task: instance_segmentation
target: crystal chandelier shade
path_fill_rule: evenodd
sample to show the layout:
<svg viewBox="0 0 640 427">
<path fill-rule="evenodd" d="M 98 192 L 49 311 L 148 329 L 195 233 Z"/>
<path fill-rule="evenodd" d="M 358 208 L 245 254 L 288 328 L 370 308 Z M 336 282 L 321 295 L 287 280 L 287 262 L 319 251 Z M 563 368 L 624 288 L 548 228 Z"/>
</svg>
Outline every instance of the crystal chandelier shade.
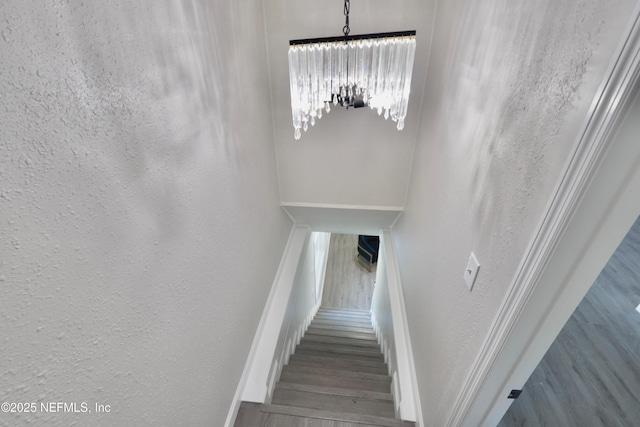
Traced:
<svg viewBox="0 0 640 427">
<path fill-rule="evenodd" d="M 349 36 L 318 39 L 291 41 L 288 52 L 292 114 L 295 140 L 301 139 L 301 130 L 307 131 L 309 125 L 313 126 L 316 120 L 322 118 L 323 110 L 328 114 L 331 104 L 357 108 L 366 105 L 396 122 L 398 131 L 403 129 L 407 110 L 416 45 L 415 30 L 401 33 L 386 33 L 358 36 Z"/>
</svg>

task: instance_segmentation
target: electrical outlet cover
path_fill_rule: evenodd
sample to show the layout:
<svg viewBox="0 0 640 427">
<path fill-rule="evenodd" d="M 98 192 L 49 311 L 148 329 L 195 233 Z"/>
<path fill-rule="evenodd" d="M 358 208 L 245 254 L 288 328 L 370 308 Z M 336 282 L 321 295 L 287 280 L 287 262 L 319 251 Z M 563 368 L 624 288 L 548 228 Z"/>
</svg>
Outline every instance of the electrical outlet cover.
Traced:
<svg viewBox="0 0 640 427">
<path fill-rule="evenodd" d="M 480 266 L 478 261 L 473 252 L 470 255 L 467 266 L 463 275 L 467 288 L 471 291 L 475 282 Z"/>
</svg>

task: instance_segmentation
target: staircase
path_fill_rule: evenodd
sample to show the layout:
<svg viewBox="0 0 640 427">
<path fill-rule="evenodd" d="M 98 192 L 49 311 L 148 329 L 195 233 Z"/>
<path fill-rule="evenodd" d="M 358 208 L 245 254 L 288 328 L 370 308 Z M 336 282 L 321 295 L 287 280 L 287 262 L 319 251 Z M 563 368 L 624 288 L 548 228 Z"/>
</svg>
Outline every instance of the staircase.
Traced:
<svg viewBox="0 0 640 427">
<path fill-rule="evenodd" d="M 415 423 L 395 419 L 394 404 L 390 391 L 391 381 L 372 327 L 369 313 L 365 311 L 325 308 L 321 307 L 287 365 L 283 367 L 280 379 L 275 388 L 271 404 L 242 403 L 234 427 L 294 426 L 351 427 L 415 427 Z"/>
</svg>

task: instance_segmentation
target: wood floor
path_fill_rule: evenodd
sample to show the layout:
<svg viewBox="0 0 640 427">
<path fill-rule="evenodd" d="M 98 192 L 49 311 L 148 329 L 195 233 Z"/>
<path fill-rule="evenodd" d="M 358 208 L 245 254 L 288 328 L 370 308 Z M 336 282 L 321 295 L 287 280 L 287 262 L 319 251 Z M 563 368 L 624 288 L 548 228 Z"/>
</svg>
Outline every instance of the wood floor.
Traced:
<svg viewBox="0 0 640 427">
<path fill-rule="evenodd" d="M 332 233 L 330 242 L 322 303 L 323 307 L 343 308 L 361 310 L 370 310 L 376 271 L 374 266 L 373 272 L 369 272 L 360 266 L 355 260 L 358 235 L 340 234 Z"/>
<path fill-rule="evenodd" d="M 523 393 L 512 405 L 500 422 L 499 427 L 524 426 L 608 426 L 640 426 L 640 314 L 634 309 L 640 302 L 640 217 L 616 251 L 523 388 Z"/>
<path fill-rule="evenodd" d="M 299 427 L 306 426 L 329 427 L 415 427 L 415 423 L 402 421 L 395 418 L 394 402 L 390 392 L 391 382 L 384 359 L 372 328 L 369 311 L 328 308 L 321 308 L 288 363 L 283 369 L 274 391 L 270 405 L 242 402 L 234 427 Z"/>
</svg>

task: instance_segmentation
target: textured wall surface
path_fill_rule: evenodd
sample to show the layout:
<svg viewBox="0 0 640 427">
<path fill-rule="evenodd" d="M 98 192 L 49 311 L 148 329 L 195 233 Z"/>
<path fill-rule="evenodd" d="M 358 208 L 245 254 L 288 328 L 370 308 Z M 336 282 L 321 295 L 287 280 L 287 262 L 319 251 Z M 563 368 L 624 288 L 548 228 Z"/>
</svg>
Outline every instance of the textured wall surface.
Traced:
<svg viewBox="0 0 640 427">
<path fill-rule="evenodd" d="M 503 298 L 555 185 L 595 93 L 622 35 L 633 5 L 632 1 L 458 1 L 439 2 L 423 110 L 406 210 L 394 230 L 403 283 L 423 409 L 427 425 L 440 426 L 444 424 Z M 462 277 L 471 250 L 475 252 L 481 265 L 479 276 L 471 294 L 465 286 Z"/>
<path fill-rule="evenodd" d="M 268 115 L 269 96 L 264 45 L 251 34 L 263 31 L 262 3 L 256 1 L 110 2 L 9 0 L 0 3 L 0 245 L 0 402 L 60 402 L 110 405 L 110 414 L 41 413 L 0 415 L 0 425 L 219 425 L 223 424 L 291 226 L 278 201 L 271 121 Z"/>
</svg>

